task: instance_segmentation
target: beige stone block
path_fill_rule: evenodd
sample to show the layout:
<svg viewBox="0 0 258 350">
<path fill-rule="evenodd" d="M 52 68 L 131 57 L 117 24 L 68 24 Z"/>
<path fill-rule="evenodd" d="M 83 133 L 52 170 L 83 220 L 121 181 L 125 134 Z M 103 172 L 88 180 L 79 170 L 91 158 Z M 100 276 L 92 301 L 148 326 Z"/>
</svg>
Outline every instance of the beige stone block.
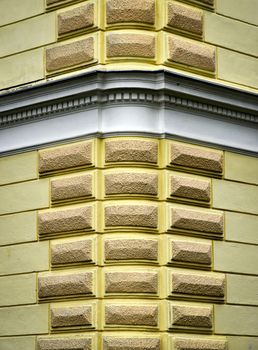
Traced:
<svg viewBox="0 0 258 350">
<path fill-rule="evenodd" d="M 158 143 L 155 141 L 149 141 L 138 139 L 119 139 L 115 140 L 105 140 L 105 159 L 106 163 L 122 162 L 149 163 L 147 164 L 157 165 L 158 159 Z"/>
<path fill-rule="evenodd" d="M 210 210 L 211 211 L 206 211 L 187 209 L 172 207 L 171 214 L 171 229 L 177 229 L 189 231 L 199 232 L 209 234 L 223 235 L 223 224 L 224 222 L 223 217 L 223 213 Z"/>
<path fill-rule="evenodd" d="M 106 18 L 107 24 L 126 23 L 138 23 L 143 24 L 141 23 L 147 24 L 154 25 L 155 21 L 155 0 L 146 0 L 142 1 L 132 0 L 107 0 L 106 5 Z"/>
<path fill-rule="evenodd" d="M 123 270 L 125 271 L 119 270 L 121 271 L 105 271 L 105 294 L 132 294 L 134 293 L 139 294 L 158 294 L 158 271 L 148 271 L 150 270 L 141 271 Z"/>
<path fill-rule="evenodd" d="M 93 197 L 93 180 L 91 174 L 86 175 L 74 176 L 64 178 L 60 178 L 51 181 L 51 200 L 54 202 L 69 201 L 75 200 L 79 200 L 86 197 Z"/>
<path fill-rule="evenodd" d="M 258 256 L 258 245 L 249 245 L 237 243 L 225 242 L 220 242 L 214 241 L 214 269 L 218 271 L 223 271 L 237 273 L 257 274 Z M 241 224 L 244 225 L 244 222 Z"/>
<path fill-rule="evenodd" d="M 171 252 L 171 262 L 187 263 L 200 264 L 203 266 L 207 266 L 211 265 L 212 261 L 212 246 L 210 241 L 204 243 L 192 241 L 187 241 L 183 240 L 183 241 L 171 239 L 171 243 L 172 247 Z"/>
<path fill-rule="evenodd" d="M 210 180 L 195 178 L 197 177 L 188 177 L 177 175 L 172 175 L 170 178 L 170 195 L 176 197 L 196 200 L 200 201 L 209 202 L 211 194 L 210 184 Z"/>
<path fill-rule="evenodd" d="M 88 141 L 84 142 L 71 144 L 70 145 L 58 147 L 50 149 L 39 151 L 39 173 L 45 173 L 59 171 L 63 171 L 64 169 L 68 169 L 76 167 L 82 167 L 89 166 L 93 165 L 93 143 Z"/>
<path fill-rule="evenodd" d="M 173 349 L 180 350 L 227 350 L 227 342 L 225 338 L 217 337 L 208 338 L 197 336 L 196 337 L 192 336 L 178 335 L 180 336 L 173 337 L 172 339 Z"/>
<path fill-rule="evenodd" d="M 252 214 L 258 214 L 258 186 L 252 185 L 242 184 L 234 182 L 229 181 L 215 180 L 215 178 L 212 182 L 213 188 L 212 190 L 213 194 L 213 207 L 216 208 L 229 210 L 234 211 L 244 212 Z"/>
<path fill-rule="evenodd" d="M 0 277 L 0 306 L 6 306 L 27 304 L 31 304 L 36 303 L 37 298 L 36 293 L 36 274 L 24 274 L 20 275 Z"/>
<path fill-rule="evenodd" d="M 59 209 L 39 212 L 38 217 L 38 228 L 39 236 L 43 238 L 47 238 L 51 236 L 60 236 L 63 234 L 68 233 L 83 232 L 87 231 L 92 230 L 93 224 L 93 210 L 92 206 L 84 206 L 82 207 L 75 207 L 63 210 L 64 209 Z"/>
<path fill-rule="evenodd" d="M 38 280 L 38 293 L 40 299 L 51 298 L 65 298 L 85 296 L 91 296 L 94 294 L 95 284 L 95 271 L 91 269 L 92 270 L 87 270 L 75 271 L 64 273 L 40 274 Z"/>
<path fill-rule="evenodd" d="M 0 336 L 17 335 L 26 335 L 41 334 L 48 333 L 48 305 L 35 305 L 31 306 L 22 306 L 14 307 L 0 308 Z"/>
<path fill-rule="evenodd" d="M 88 327 L 93 326 L 93 313 L 92 306 L 90 305 L 84 305 L 80 306 L 59 307 L 55 307 L 51 308 L 51 326 L 53 329 L 57 328 L 82 326 L 84 327 Z"/>
<path fill-rule="evenodd" d="M 200 147 L 187 145 L 182 143 L 178 143 L 172 142 L 170 149 L 170 164 L 174 166 L 180 166 L 189 168 L 193 171 L 197 169 L 209 172 L 219 173 L 223 173 L 223 152 L 207 148 Z"/>
<path fill-rule="evenodd" d="M 241 350 L 246 349 L 255 350 L 257 347 L 258 349 L 258 338 L 256 337 L 252 337 L 234 336 L 227 336 L 228 342 L 228 350 Z"/>
<path fill-rule="evenodd" d="M 214 305 L 214 315 L 215 333 L 219 334 L 242 335 L 258 336 L 258 308 L 254 307 L 223 305 Z"/>
<path fill-rule="evenodd" d="M 1 45 L 0 50 L 0 57 L 11 55 L 24 51 L 30 50 L 42 46 L 47 45 L 56 41 L 55 24 L 55 13 L 47 13 L 31 18 L 6 26 L 0 28 Z"/>
<path fill-rule="evenodd" d="M 186 31 L 193 34 L 202 35 L 203 17 L 203 11 L 199 10 L 199 9 L 182 4 L 175 2 L 170 1 L 167 5 L 167 26 L 175 28 L 181 31 Z"/>
<path fill-rule="evenodd" d="M 0 248 L 0 275 L 23 273 L 31 272 L 48 270 L 49 266 L 48 256 L 49 252 L 48 243 L 46 242 L 37 242 L 33 243 L 29 243 L 17 245 L 6 246 Z"/>
<path fill-rule="evenodd" d="M 0 185 L 17 182 L 29 180 L 37 178 L 37 152 L 29 152 L 21 154 L 12 156 L 2 157 L 0 160 Z"/>
<path fill-rule="evenodd" d="M 254 305 L 258 305 L 258 292 L 257 294 L 258 286 L 258 277 L 240 275 L 232 274 L 227 274 L 227 302 L 231 304 L 239 304 Z"/>
<path fill-rule="evenodd" d="M 120 238 L 116 239 L 106 239 L 104 243 L 105 261 L 125 261 L 127 260 L 132 261 L 137 260 L 141 260 L 146 261 L 144 260 L 157 261 L 158 259 L 158 239 L 147 239 L 135 238 L 137 239 L 129 238 Z"/>
<path fill-rule="evenodd" d="M 9 185 L 3 186 L 0 187 L 0 199 L 1 197 L 0 206 L 0 214 L 6 214 L 43 208 L 47 208 L 49 205 L 49 183 L 47 179 L 42 180 L 38 180 Z"/>
<path fill-rule="evenodd" d="M 245 243 L 258 244 L 258 237 L 257 233 L 258 221 L 258 216 L 237 213 L 231 212 L 225 212 L 225 221 L 226 241 L 234 241 L 241 242 Z"/>
<path fill-rule="evenodd" d="M 245 182 L 253 184 L 258 184 L 258 158 L 229 152 L 225 152 L 225 179 L 233 180 L 238 181 Z"/>
<path fill-rule="evenodd" d="M 158 305 L 150 305 L 138 304 L 134 303 L 110 303 L 105 305 L 105 326 L 108 327 L 116 326 L 117 327 L 140 327 L 138 326 L 145 327 L 158 327 L 158 321 L 159 309 Z"/>
<path fill-rule="evenodd" d="M 94 341 L 92 335 L 73 335 L 75 334 L 67 336 L 43 337 L 38 337 L 37 345 L 38 349 L 39 350 L 89 350 L 93 350 L 93 343 Z"/>
<path fill-rule="evenodd" d="M 158 210 L 157 206 L 145 205 L 111 205 L 105 207 L 105 227 L 125 226 L 146 227 L 156 229 L 158 224 Z"/>
<path fill-rule="evenodd" d="M 73 31 L 86 29 L 94 26 L 94 3 L 90 2 L 84 5 L 68 10 L 60 12 L 57 17 L 58 25 L 58 33 L 59 35 L 63 35 Z"/>
<path fill-rule="evenodd" d="M 26 213 L 21 213 L 10 215 L 0 216 L 0 233 L 1 231 L 0 240 L 0 245 L 4 245 L 29 242 L 37 240 L 36 225 L 37 216 L 36 212 L 24 212 Z"/>
<path fill-rule="evenodd" d="M 251 24 L 258 25 L 257 12 L 258 14 L 258 4 L 256 0 L 238 0 L 237 3 L 237 7 L 235 0 L 226 0 L 228 1 L 221 0 L 217 0 L 216 8 L 216 12 L 227 17 L 230 17 L 234 19 L 240 20 Z"/>
<path fill-rule="evenodd" d="M 154 35 L 131 32 L 126 33 L 122 32 L 118 33 L 108 33 L 106 37 L 106 52 L 107 58 L 126 57 L 138 57 L 143 58 L 154 59 L 156 54 L 155 45 L 156 47 L 155 39 Z"/>
<path fill-rule="evenodd" d="M 120 173 L 112 173 L 105 175 L 105 194 L 108 195 L 136 194 L 145 195 L 157 196 L 158 192 L 158 175 L 154 174 L 147 173 L 127 172 L 122 172 Z"/>
<path fill-rule="evenodd" d="M 51 48 L 46 49 L 46 68 L 47 72 L 52 72 L 66 69 L 75 66 L 82 65 L 86 65 L 93 62 L 95 56 L 94 51 L 94 37 L 90 36 L 82 40 L 74 41 L 70 43 L 56 46 Z"/>
<path fill-rule="evenodd" d="M 0 348 L 6 350 L 17 350 L 15 349 L 24 350 L 35 350 L 35 346 L 36 338 L 35 336 L 22 336 L 24 337 L 18 336 L 20 337 L 1 337 L 0 340 Z"/>
<path fill-rule="evenodd" d="M 159 337 L 157 336 L 153 336 L 147 335 L 145 336 L 137 334 L 138 335 L 133 335 L 130 337 L 128 333 L 127 334 L 123 336 L 115 335 L 111 336 L 107 335 L 103 336 L 103 350 L 136 350 L 134 349 L 141 350 L 161 350 L 161 341 Z"/>
</svg>

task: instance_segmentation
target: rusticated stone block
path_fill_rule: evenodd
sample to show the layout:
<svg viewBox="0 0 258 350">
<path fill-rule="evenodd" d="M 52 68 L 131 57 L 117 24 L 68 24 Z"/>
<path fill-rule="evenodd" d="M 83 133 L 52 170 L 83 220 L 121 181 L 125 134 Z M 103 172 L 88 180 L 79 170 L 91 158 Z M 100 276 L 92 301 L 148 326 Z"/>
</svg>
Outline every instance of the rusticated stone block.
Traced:
<svg viewBox="0 0 258 350">
<path fill-rule="evenodd" d="M 189 177 L 174 175 L 172 176 L 171 177 L 171 196 L 173 196 L 196 200 L 208 202 L 210 201 L 210 180 L 201 180 L 197 178 L 191 177 Z"/>
<path fill-rule="evenodd" d="M 212 306 L 201 306 L 181 305 L 172 305 L 170 310 L 171 314 L 171 323 L 170 328 L 177 327 L 192 327 L 210 329 L 212 328 L 213 322 Z"/>
<path fill-rule="evenodd" d="M 78 273 L 74 273 L 59 275 L 56 274 L 44 276 L 45 275 L 39 275 L 38 282 L 38 290 L 39 298 L 49 298 L 66 296 L 67 297 L 78 295 L 93 295 L 93 272 L 89 271 L 89 272 Z"/>
<path fill-rule="evenodd" d="M 147 326 L 156 327 L 158 324 L 158 306 L 152 305 L 153 306 L 147 305 L 137 305 L 133 304 L 129 304 L 125 305 L 119 304 L 109 304 L 105 306 L 105 320 L 106 326 L 112 325 L 127 326 Z"/>
<path fill-rule="evenodd" d="M 212 248 L 211 243 L 204 243 L 189 241 L 180 241 L 174 240 L 170 243 L 172 243 L 172 261 L 184 263 L 192 263 L 206 265 L 210 265 L 212 261 Z"/>
<path fill-rule="evenodd" d="M 84 29 L 90 27 L 94 25 L 94 3 L 89 3 L 82 6 L 78 7 L 77 7 L 71 10 L 59 13 L 57 18 L 58 20 L 58 33 L 59 35 L 66 34 L 73 31 Z"/>
<path fill-rule="evenodd" d="M 154 25 L 155 21 L 155 0 L 146 0 L 142 1 L 132 0 L 107 0 L 106 7 L 106 19 L 108 24 L 123 23 L 142 23 Z"/>
<path fill-rule="evenodd" d="M 61 45 L 47 49 L 46 50 L 46 66 L 47 72 L 52 72 L 68 68 L 74 66 L 87 64 L 91 63 L 94 59 L 94 37 L 88 37 L 88 38 L 78 41 L 63 45 Z"/>
<path fill-rule="evenodd" d="M 199 169 L 212 172 L 221 173 L 223 169 L 223 151 L 217 151 L 206 148 L 203 148 L 191 146 L 187 146 L 183 144 L 175 143 L 171 143 L 171 147 L 170 164 L 174 165 Z"/>
<path fill-rule="evenodd" d="M 153 59 L 155 58 L 155 36 L 147 34 L 123 33 L 118 34 L 107 34 L 106 41 L 106 47 L 107 49 L 106 54 L 108 58 L 123 57 L 139 57 Z"/>
<path fill-rule="evenodd" d="M 66 146 L 45 150 L 39 151 L 39 172 L 44 173 L 63 170 L 63 169 L 67 169 L 75 167 L 79 167 L 92 165 L 92 142 L 82 142 L 84 143 L 73 144 Z"/>
<path fill-rule="evenodd" d="M 129 293 L 127 294 L 134 293 L 146 293 L 157 294 L 158 290 L 158 272 L 121 272 L 115 271 L 117 272 L 105 272 L 105 292 L 109 294 L 110 293 L 123 293 L 121 294 Z"/>
<path fill-rule="evenodd" d="M 179 337 L 175 337 L 172 342 L 174 346 L 172 347 L 178 350 L 227 350 L 227 347 L 226 340 L 219 339 L 219 340 L 212 338 L 211 339 L 207 338 L 187 337 L 188 338 Z"/>
<path fill-rule="evenodd" d="M 88 305 L 83 305 L 85 306 L 75 307 L 64 307 L 52 308 L 51 311 L 51 327 L 54 328 L 61 327 L 88 326 L 92 326 L 93 322 L 92 321 L 92 306 Z"/>
<path fill-rule="evenodd" d="M 105 224 L 107 227 L 122 226 L 129 226 L 142 227 L 157 228 L 158 220 L 158 208 L 154 206 L 146 205 L 115 205 L 113 206 L 107 206 L 105 209 Z"/>
<path fill-rule="evenodd" d="M 67 178 L 62 178 L 51 181 L 51 199 L 53 202 L 58 201 L 65 201 L 74 199 L 78 199 L 82 197 L 89 197 L 93 195 L 92 186 L 92 175 L 84 175 L 80 176 L 75 176 Z"/>
<path fill-rule="evenodd" d="M 59 243 L 51 244 L 51 261 L 52 265 L 75 264 L 75 263 L 92 262 L 93 260 L 93 243 L 91 239 L 86 240 L 81 240 L 65 243 Z"/>
<path fill-rule="evenodd" d="M 158 192 L 158 175 L 154 174 L 144 173 L 138 173 L 134 172 L 128 173 L 123 172 L 121 173 L 114 173 L 105 175 L 105 191 L 106 195 L 133 194 L 151 195 L 156 196 Z"/>
<path fill-rule="evenodd" d="M 39 212 L 38 217 L 38 231 L 40 237 L 45 237 L 57 235 L 57 236 L 63 233 L 76 232 L 81 231 L 88 230 L 92 229 L 92 206 L 86 206 L 84 207 L 79 207 L 75 209 L 71 209 Z"/>
<path fill-rule="evenodd" d="M 223 213 L 215 212 L 211 211 L 209 212 L 193 210 L 174 208 L 173 207 L 171 212 L 172 216 L 172 222 L 171 227 L 173 228 L 185 230 L 198 231 L 210 234 L 223 234 Z"/>
<path fill-rule="evenodd" d="M 210 72 L 215 72 L 216 67 L 215 60 L 216 62 L 215 55 L 215 48 L 211 46 L 201 43 L 179 37 L 173 36 L 168 36 L 168 61 L 169 61 L 203 70 Z"/>
<path fill-rule="evenodd" d="M 159 338 L 148 337 L 130 337 L 132 338 L 126 337 L 117 337 L 117 338 L 109 336 L 105 336 L 103 339 L 103 350 L 156 350 L 160 350 L 161 348 L 161 343 Z"/>
<path fill-rule="evenodd" d="M 193 295 L 207 297 L 224 298 L 224 291 L 225 277 L 222 273 L 221 275 L 210 273 L 208 276 L 208 273 L 204 274 L 186 273 L 173 272 L 172 275 L 172 293 L 182 294 L 182 296 Z"/>
<path fill-rule="evenodd" d="M 168 2 L 168 20 L 167 25 L 175 28 L 181 30 L 190 32 L 198 35 L 202 35 L 202 28 L 203 14 L 201 10 L 175 2 Z"/>
<path fill-rule="evenodd" d="M 92 338 L 88 336 L 72 336 L 68 337 L 52 337 L 38 338 L 37 344 L 38 348 L 38 350 L 87 350 L 92 350 Z"/>
<path fill-rule="evenodd" d="M 158 143 L 153 141 L 138 140 L 132 139 L 120 139 L 122 140 L 106 141 L 105 144 L 105 160 L 107 163 L 114 162 L 137 162 L 135 163 L 141 162 L 153 164 L 157 164 L 158 158 Z"/>
<path fill-rule="evenodd" d="M 142 239 L 124 239 L 120 238 L 118 239 L 107 239 L 105 242 L 105 260 L 150 260 L 154 261 L 158 259 L 158 240 Z"/>
</svg>

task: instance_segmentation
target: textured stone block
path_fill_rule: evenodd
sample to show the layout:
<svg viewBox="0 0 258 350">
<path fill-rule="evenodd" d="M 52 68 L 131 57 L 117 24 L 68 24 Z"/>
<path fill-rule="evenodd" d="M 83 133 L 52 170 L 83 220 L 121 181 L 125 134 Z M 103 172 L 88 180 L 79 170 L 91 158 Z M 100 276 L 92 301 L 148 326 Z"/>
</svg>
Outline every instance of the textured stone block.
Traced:
<svg viewBox="0 0 258 350">
<path fill-rule="evenodd" d="M 106 47 L 107 49 L 106 54 L 108 58 L 125 57 L 139 57 L 153 59 L 155 58 L 155 36 L 148 34 L 123 33 L 116 34 L 107 34 L 106 41 Z"/>
<path fill-rule="evenodd" d="M 93 164 L 92 154 L 93 148 L 92 142 L 84 142 L 61 147 L 56 147 L 56 148 L 39 151 L 39 172 L 42 173 L 53 172 L 71 168 L 76 167 L 82 167 L 89 166 Z"/>
<path fill-rule="evenodd" d="M 61 45 L 47 49 L 46 50 L 46 68 L 47 72 L 52 72 L 68 68 L 73 66 L 89 64 L 94 60 L 94 37 L 88 37 L 88 38 L 70 43 L 69 44 Z"/>
<path fill-rule="evenodd" d="M 37 345 L 39 350 L 88 350 L 92 350 L 92 338 L 89 336 L 76 336 L 62 337 L 58 336 L 60 337 L 46 337 L 38 338 Z"/>
<path fill-rule="evenodd" d="M 155 22 L 155 0 L 146 0 L 142 1 L 132 0 L 107 0 L 106 7 L 106 20 L 108 24 L 123 23 L 141 23 L 153 25 Z"/>
<path fill-rule="evenodd" d="M 147 227 L 154 229 L 157 228 L 158 220 L 158 209 L 156 206 L 144 205 L 116 205 L 110 206 L 105 207 L 105 227 L 124 226 Z"/>
<path fill-rule="evenodd" d="M 40 237 L 58 236 L 64 233 L 69 233 L 91 230 L 92 228 L 92 222 L 93 210 L 91 206 L 86 206 L 84 207 L 78 207 L 74 209 L 59 210 L 54 210 L 39 212 L 38 217 L 38 231 Z"/>
<path fill-rule="evenodd" d="M 171 213 L 172 216 L 171 221 L 171 228 L 176 229 L 187 230 L 201 232 L 209 234 L 218 234 L 223 235 L 223 213 L 211 211 L 202 211 L 192 210 L 177 208 L 172 208 Z"/>
<path fill-rule="evenodd" d="M 78 239 L 79 240 L 65 243 L 59 243 L 59 241 L 51 244 L 51 264 L 54 265 L 72 264 L 89 263 L 93 262 L 93 239 L 87 239 L 82 240 Z"/>
<path fill-rule="evenodd" d="M 207 330 L 211 330 L 213 322 L 212 306 L 193 306 L 190 304 L 181 305 L 177 304 L 170 304 L 170 313 L 171 323 L 169 326 L 170 328 L 179 327 L 177 328 L 184 327 L 203 328 Z"/>
<path fill-rule="evenodd" d="M 182 297 L 187 296 L 193 296 L 195 295 L 201 297 L 220 298 L 224 298 L 224 293 L 225 277 L 223 274 L 207 273 L 195 273 L 187 272 L 183 273 L 177 272 L 172 272 L 171 279 L 172 277 L 172 283 L 171 289 L 172 293 L 180 294 Z"/>
<path fill-rule="evenodd" d="M 171 191 L 170 195 L 173 196 L 202 201 L 207 202 L 211 201 L 210 200 L 210 192 L 211 194 L 210 185 L 210 180 L 203 180 L 193 177 L 188 177 L 182 176 L 174 175 L 170 177 L 171 183 Z"/>
<path fill-rule="evenodd" d="M 94 271 L 88 271 L 86 272 L 77 272 L 66 274 L 57 274 L 39 275 L 38 282 L 38 289 L 39 299 L 43 298 L 68 297 L 84 295 L 89 296 L 93 294 L 94 284 Z"/>
<path fill-rule="evenodd" d="M 87 197 L 91 197 L 93 195 L 92 180 L 92 175 L 88 174 L 89 175 L 74 176 L 67 178 L 62 178 L 51 181 L 51 201 L 56 202 L 74 200 Z"/>
<path fill-rule="evenodd" d="M 131 338 L 127 336 L 121 337 L 104 336 L 103 339 L 103 350 L 156 350 L 160 350 L 161 348 L 161 342 L 159 338 L 138 336 L 131 337 Z"/>
<path fill-rule="evenodd" d="M 92 312 L 93 314 L 92 306 L 90 305 L 82 305 L 84 306 L 70 307 L 57 307 L 51 308 L 51 327 L 53 328 L 68 327 L 85 326 L 83 327 L 88 326 L 88 327 L 93 325 Z"/>
<path fill-rule="evenodd" d="M 58 22 L 58 34 L 61 35 L 66 34 L 73 31 L 85 29 L 93 26 L 94 24 L 94 3 L 87 3 L 87 4 L 72 9 L 67 11 L 64 11 L 58 14 L 57 18 Z"/>
<path fill-rule="evenodd" d="M 133 326 L 158 327 L 158 315 L 159 311 L 157 305 L 136 305 L 135 303 L 127 304 L 123 304 L 107 304 L 105 307 L 105 323 L 107 327 L 110 326 Z"/>
<path fill-rule="evenodd" d="M 196 242 L 192 241 L 188 241 L 172 240 L 172 257 L 171 262 L 189 263 L 205 265 L 210 265 L 212 261 L 212 246 L 210 242 L 204 243 Z"/>
<path fill-rule="evenodd" d="M 158 143 L 154 141 L 150 141 L 131 139 L 121 139 L 119 140 L 105 141 L 105 160 L 107 163 L 120 162 L 134 162 L 139 163 L 145 162 L 143 163 L 157 164 L 158 158 Z"/>
<path fill-rule="evenodd" d="M 167 24 L 169 27 L 173 27 L 179 30 L 187 31 L 188 32 L 199 35 L 202 35 L 203 16 L 201 10 L 175 2 L 169 2 L 167 6 L 168 15 Z"/>
<path fill-rule="evenodd" d="M 204 338 L 190 337 L 175 337 L 172 341 L 173 347 L 174 349 L 179 350 L 227 350 L 227 343 L 225 339 Z"/>
<path fill-rule="evenodd" d="M 168 36 L 168 61 L 175 62 L 175 63 L 184 65 L 188 67 L 192 67 L 210 72 L 215 72 L 216 68 L 215 48 L 211 46 L 190 40 L 179 37 L 173 36 Z"/>
<path fill-rule="evenodd" d="M 133 272 L 127 271 L 111 271 L 105 273 L 105 292 L 108 294 L 112 293 L 115 294 L 126 294 L 135 293 L 158 294 L 158 272 L 141 271 L 141 272 L 137 271 Z"/>
<path fill-rule="evenodd" d="M 157 196 L 158 192 L 158 175 L 154 174 L 133 172 L 129 173 L 121 172 L 123 173 L 112 173 L 105 175 L 105 191 L 106 195 L 113 195 L 132 194 L 136 194 Z"/>
<path fill-rule="evenodd" d="M 109 239 L 105 240 L 104 246 L 105 254 L 105 261 L 114 260 L 145 260 L 158 261 L 158 241 L 153 239 L 135 239 L 129 238 L 131 239 L 124 239 L 121 238 L 117 239 Z"/>
</svg>

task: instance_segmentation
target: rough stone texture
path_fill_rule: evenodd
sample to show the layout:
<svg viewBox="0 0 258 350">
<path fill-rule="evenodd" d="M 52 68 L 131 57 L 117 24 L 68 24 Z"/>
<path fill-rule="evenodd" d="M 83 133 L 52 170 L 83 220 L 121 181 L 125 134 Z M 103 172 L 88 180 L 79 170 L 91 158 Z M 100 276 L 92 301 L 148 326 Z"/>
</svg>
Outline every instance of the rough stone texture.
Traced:
<svg viewBox="0 0 258 350">
<path fill-rule="evenodd" d="M 199 264 L 210 265 L 212 261 L 212 248 L 211 243 L 203 243 L 188 241 L 174 241 L 176 240 L 172 241 L 172 261 L 180 262 L 185 263 L 194 263 Z"/>
<path fill-rule="evenodd" d="M 224 291 L 225 277 L 222 273 L 220 276 L 210 273 L 210 275 L 204 274 L 179 273 L 172 273 L 172 293 L 178 293 L 183 295 L 181 296 L 190 295 L 194 295 L 208 297 L 220 297 L 220 298 L 224 297 Z"/>
<path fill-rule="evenodd" d="M 157 196 L 158 190 L 158 175 L 154 174 L 142 173 L 136 173 L 134 172 L 128 173 L 122 172 L 124 173 L 114 173 L 105 175 L 105 191 L 106 195 L 125 194 L 134 194 L 153 195 Z"/>
<path fill-rule="evenodd" d="M 58 34 L 60 35 L 68 33 L 73 31 L 82 29 L 90 27 L 94 25 L 94 3 L 89 3 L 82 6 L 78 7 L 71 10 L 60 13 L 59 13 L 57 18 L 58 20 Z"/>
<path fill-rule="evenodd" d="M 160 350 L 161 346 L 160 339 L 151 337 L 147 338 L 139 337 L 134 337 L 130 338 L 126 337 L 114 338 L 116 337 L 105 336 L 103 339 L 103 350 Z"/>
<path fill-rule="evenodd" d="M 157 142 L 141 140 L 136 140 L 134 139 L 130 140 L 120 139 L 122 140 L 108 141 L 105 142 L 105 160 L 107 163 L 114 162 L 142 162 L 154 164 L 157 164 L 158 158 L 158 144 Z"/>
<path fill-rule="evenodd" d="M 109 24 L 128 22 L 144 23 L 153 25 L 155 22 L 155 0 L 140 0 L 142 1 L 134 0 L 107 0 L 106 8 L 106 12 L 107 22 Z"/>
<path fill-rule="evenodd" d="M 37 341 L 38 349 L 41 350 L 92 350 L 92 339 L 89 337 L 78 337 L 73 336 L 75 337 L 54 337 L 38 338 L 38 343 Z"/>
<path fill-rule="evenodd" d="M 150 326 L 154 327 L 158 325 L 158 306 L 137 305 L 133 304 L 124 305 L 118 304 L 105 305 L 105 321 L 106 325 L 133 326 Z"/>
<path fill-rule="evenodd" d="M 216 213 L 212 212 L 210 213 L 202 211 L 189 210 L 183 209 L 173 208 L 171 212 L 172 216 L 172 223 L 171 227 L 180 229 L 197 231 L 216 234 L 223 234 L 223 213 Z"/>
<path fill-rule="evenodd" d="M 51 326 L 54 328 L 59 327 L 80 326 L 88 326 L 92 325 L 92 307 L 89 305 L 85 306 L 75 307 L 52 308 L 51 311 Z"/>
<path fill-rule="evenodd" d="M 40 236 L 43 235 L 64 232 L 69 232 L 78 231 L 86 229 L 92 229 L 92 206 L 84 206 L 86 207 L 81 207 L 74 209 L 59 210 L 53 211 L 39 212 L 38 217 L 38 231 Z"/>
<path fill-rule="evenodd" d="M 105 260 L 158 260 L 158 240 L 142 239 L 109 239 L 105 241 Z"/>
<path fill-rule="evenodd" d="M 46 49 L 46 66 L 47 72 L 52 72 L 67 68 L 74 66 L 86 64 L 94 60 L 94 37 L 87 37 L 89 38 L 63 45 L 60 45 L 52 48 Z"/>
<path fill-rule="evenodd" d="M 175 305 L 171 305 L 171 310 L 172 322 L 171 327 L 176 326 L 189 327 L 208 328 L 206 329 L 212 328 L 213 321 L 212 308 L 211 306 L 197 306 Z"/>
<path fill-rule="evenodd" d="M 82 142 L 84 143 L 75 144 L 52 149 L 44 150 L 39 151 L 39 172 L 42 173 L 53 171 L 57 171 L 60 170 L 74 167 L 92 165 L 92 142 Z"/>
<path fill-rule="evenodd" d="M 53 297 L 66 296 L 86 294 L 92 294 L 93 286 L 93 272 L 86 272 L 82 273 L 78 273 L 63 275 L 51 275 L 45 276 L 39 275 L 38 282 L 38 290 L 39 298 L 46 298 Z"/>
<path fill-rule="evenodd" d="M 169 2 L 168 5 L 168 20 L 167 25 L 173 27 L 178 28 L 176 29 L 187 31 L 195 34 L 202 35 L 202 30 L 203 14 L 201 10 L 178 3 L 173 2 Z"/>
<path fill-rule="evenodd" d="M 93 193 L 92 188 L 92 175 L 84 175 L 80 176 L 75 176 L 67 178 L 56 179 L 51 181 L 51 201 L 59 201 L 79 198 L 82 197 L 92 196 Z"/>
<path fill-rule="evenodd" d="M 216 151 L 206 148 L 207 149 L 197 147 L 193 147 L 182 144 L 171 143 L 171 157 L 170 162 L 172 165 L 176 165 L 193 168 L 201 169 L 214 172 L 221 173 L 223 169 L 223 151 Z"/>
<path fill-rule="evenodd" d="M 119 57 L 134 57 L 151 58 L 155 58 L 155 39 L 154 35 L 145 34 L 125 33 L 127 34 L 121 33 L 117 34 L 107 34 L 106 44 L 107 50 L 106 54 L 108 58 Z"/>
<path fill-rule="evenodd" d="M 157 228 L 158 220 L 158 208 L 154 206 L 138 205 L 116 205 L 114 206 L 109 206 L 105 208 L 105 224 L 107 227 L 120 226 L 129 226 L 142 227 Z"/>
<path fill-rule="evenodd" d="M 56 244 L 56 243 L 51 245 L 51 261 L 52 265 L 65 264 L 77 263 L 88 262 L 93 262 L 93 254 L 92 240 L 88 240 L 82 240 L 66 243 Z"/>
<path fill-rule="evenodd" d="M 171 196 L 181 197 L 186 198 L 203 201 L 209 202 L 210 200 L 210 195 L 211 191 L 210 187 L 210 180 L 201 180 L 197 178 L 194 178 L 174 175 L 172 176 L 171 177 Z"/>
<path fill-rule="evenodd" d="M 178 338 L 180 337 L 173 339 L 173 343 L 174 347 L 175 350 L 226 350 L 227 348 L 226 341 L 224 340 L 207 339 L 189 338 Z"/>
<path fill-rule="evenodd" d="M 151 293 L 157 294 L 158 290 L 158 276 L 157 272 L 106 272 L 105 277 L 105 292 L 108 293 Z"/>
</svg>

